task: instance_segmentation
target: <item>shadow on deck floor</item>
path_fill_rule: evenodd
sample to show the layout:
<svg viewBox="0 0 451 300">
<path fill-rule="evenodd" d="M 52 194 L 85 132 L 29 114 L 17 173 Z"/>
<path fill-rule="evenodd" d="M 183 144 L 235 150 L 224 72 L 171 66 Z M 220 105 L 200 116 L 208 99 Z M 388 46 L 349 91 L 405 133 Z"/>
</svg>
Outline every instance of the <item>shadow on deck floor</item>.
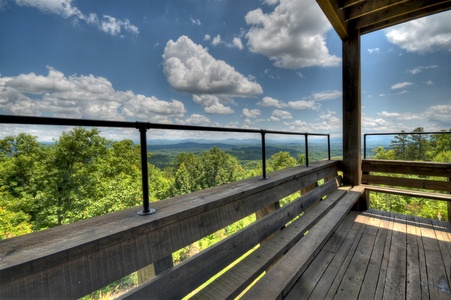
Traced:
<svg viewBox="0 0 451 300">
<path fill-rule="evenodd" d="M 451 233 L 446 222 L 374 210 L 369 210 L 365 212 L 350 212 L 345 219 L 300 278 L 285 299 L 423 299 L 451 299 L 450 287 L 451 283 Z"/>
</svg>

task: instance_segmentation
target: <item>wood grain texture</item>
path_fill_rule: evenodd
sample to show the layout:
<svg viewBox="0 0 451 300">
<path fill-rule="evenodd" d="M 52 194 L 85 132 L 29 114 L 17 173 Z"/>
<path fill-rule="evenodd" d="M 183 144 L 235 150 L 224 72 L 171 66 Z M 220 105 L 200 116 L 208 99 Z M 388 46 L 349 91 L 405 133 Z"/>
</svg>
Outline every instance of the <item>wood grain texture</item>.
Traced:
<svg viewBox="0 0 451 300">
<path fill-rule="evenodd" d="M 290 249 L 281 260 L 278 261 L 271 269 L 267 271 L 266 275 L 255 284 L 249 291 L 244 294 L 243 299 L 280 299 L 285 296 L 325 243 L 349 211 L 354 203 L 360 196 L 362 192 L 356 192 L 351 190 L 342 198 L 338 204 L 321 219 L 309 232 L 304 238 Z"/>
<path fill-rule="evenodd" d="M 75 298 L 83 296 L 154 262 L 169 256 L 175 251 L 260 209 L 261 209 L 298 190 L 336 172 L 338 163 L 330 161 L 321 161 L 306 167 L 296 167 L 269 174 L 269 179 L 253 178 L 153 203 L 152 206 L 157 209 L 156 214 L 143 217 L 137 215 L 138 208 L 130 209 L 11 239 L 0 241 L 0 298 Z"/>
</svg>

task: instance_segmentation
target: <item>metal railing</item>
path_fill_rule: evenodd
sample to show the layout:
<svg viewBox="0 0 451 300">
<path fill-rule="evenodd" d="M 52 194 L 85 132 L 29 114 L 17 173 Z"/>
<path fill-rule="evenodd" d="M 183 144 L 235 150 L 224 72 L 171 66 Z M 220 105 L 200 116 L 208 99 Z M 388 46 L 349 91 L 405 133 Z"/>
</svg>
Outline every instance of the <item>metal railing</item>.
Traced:
<svg viewBox="0 0 451 300">
<path fill-rule="evenodd" d="M 258 133 L 261 135 L 262 155 L 262 178 L 267 180 L 266 169 L 266 134 L 289 135 L 295 135 L 304 136 L 305 142 L 305 146 L 306 166 L 309 167 L 308 136 L 326 136 L 328 145 L 328 160 L 331 160 L 330 139 L 330 134 L 310 133 L 291 132 L 257 129 L 244 129 L 236 128 L 214 127 L 167 124 L 161 124 L 145 122 L 110 121 L 98 120 L 75 119 L 63 118 L 36 117 L 26 116 L 16 116 L 0 115 L 0 123 L 9 124 L 36 125 L 65 126 L 107 127 L 108 128 L 131 128 L 138 129 L 140 133 L 140 146 L 143 199 L 143 209 L 137 213 L 140 215 L 148 215 L 154 213 L 156 209 L 150 208 L 149 191 L 148 164 L 147 159 L 147 130 L 152 129 L 191 131 L 216 132 L 243 133 Z"/>
<path fill-rule="evenodd" d="M 387 135 L 387 136 L 391 135 L 395 136 L 396 135 L 422 135 L 441 134 L 451 134 L 451 131 L 441 131 L 439 132 L 398 132 L 392 133 L 367 133 L 363 135 L 364 137 L 364 146 L 363 144 L 364 152 L 364 159 L 366 159 L 366 140 L 367 136 L 380 136 Z"/>
</svg>

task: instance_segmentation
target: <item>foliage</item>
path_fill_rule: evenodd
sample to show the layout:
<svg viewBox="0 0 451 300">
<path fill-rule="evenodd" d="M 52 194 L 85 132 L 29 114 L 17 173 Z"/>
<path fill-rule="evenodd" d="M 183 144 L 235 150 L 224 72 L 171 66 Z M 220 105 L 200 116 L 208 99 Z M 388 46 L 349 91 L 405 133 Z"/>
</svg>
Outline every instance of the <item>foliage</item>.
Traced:
<svg viewBox="0 0 451 300">
<path fill-rule="evenodd" d="M 413 160 L 443 162 L 451 162 L 451 134 L 417 134 L 423 132 L 423 128 L 417 128 L 411 133 L 397 134 L 391 142 L 391 149 L 385 149 L 381 146 L 373 150 L 374 154 L 373 159 L 382 159 L 393 160 L 397 159 L 406 160 Z M 404 196 L 380 193 L 371 193 L 370 204 L 373 208 L 410 215 L 415 215 L 428 218 L 447 220 L 447 204 L 443 201 L 430 200 L 413 197 Z M 402 177 L 416 179 L 420 176 L 405 175 Z M 403 175 L 395 174 L 389 176 L 400 177 Z"/>
</svg>

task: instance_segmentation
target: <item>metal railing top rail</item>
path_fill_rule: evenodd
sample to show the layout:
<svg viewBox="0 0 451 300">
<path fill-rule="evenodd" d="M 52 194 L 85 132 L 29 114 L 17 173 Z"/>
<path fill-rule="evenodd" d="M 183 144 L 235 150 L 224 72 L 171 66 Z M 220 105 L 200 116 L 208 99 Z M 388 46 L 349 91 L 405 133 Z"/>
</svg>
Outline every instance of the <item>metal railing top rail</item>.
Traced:
<svg viewBox="0 0 451 300">
<path fill-rule="evenodd" d="M 366 133 L 362 136 L 364 136 L 364 159 L 366 159 L 366 137 L 369 136 L 379 136 L 388 135 L 386 136 L 393 135 L 416 135 L 414 134 L 421 135 L 441 134 L 451 134 L 451 131 L 438 131 L 440 132 L 434 131 L 436 132 L 400 132 L 380 133 Z"/>
<path fill-rule="evenodd" d="M 131 128 L 138 129 L 140 133 L 141 164 L 143 197 L 143 209 L 137 213 L 140 215 L 146 215 L 154 213 L 155 209 L 150 208 L 149 191 L 149 184 L 147 158 L 147 147 L 142 145 L 147 145 L 147 129 L 154 129 L 171 130 L 194 131 L 219 132 L 244 133 L 258 133 L 261 135 L 262 153 L 262 175 L 263 179 L 267 179 L 266 172 L 266 149 L 265 134 L 292 135 L 299 135 L 305 137 L 305 145 L 306 167 L 309 163 L 308 144 L 308 136 L 323 136 L 327 137 L 328 149 L 328 160 L 331 160 L 330 134 L 314 133 L 307 133 L 269 130 L 261 129 L 227 128 L 229 127 L 213 127 L 189 125 L 163 124 L 144 122 L 111 121 L 105 120 L 72 119 L 68 118 L 39 117 L 31 116 L 22 116 L 0 115 L 0 124 L 42 125 L 57 126 L 77 126 L 96 127 L 119 128 Z"/>
</svg>

